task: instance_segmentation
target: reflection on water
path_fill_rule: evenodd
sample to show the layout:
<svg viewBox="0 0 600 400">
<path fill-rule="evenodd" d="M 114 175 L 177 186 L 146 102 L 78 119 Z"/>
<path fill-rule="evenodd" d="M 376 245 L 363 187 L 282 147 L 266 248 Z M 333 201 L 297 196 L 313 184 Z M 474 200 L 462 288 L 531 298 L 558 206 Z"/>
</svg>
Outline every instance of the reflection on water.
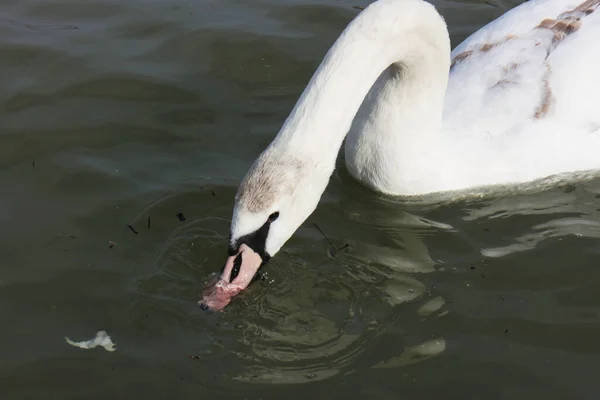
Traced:
<svg viewBox="0 0 600 400">
<path fill-rule="evenodd" d="M 267 266 L 267 279 L 237 297 L 223 314 L 207 316 L 191 312 L 191 302 L 197 297 L 199 286 L 224 263 L 229 218 L 206 216 L 202 206 L 193 204 L 201 197 L 212 199 L 217 192 L 226 199 L 222 209 L 225 214 L 230 210 L 235 192 L 228 188 L 215 188 L 207 186 L 193 191 L 168 195 L 155 200 L 133 219 L 131 226 L 142 235 L 151 230 L 164 230 L 170 234 L 159 241 L 154 263 L 156 269 L 138 281 L 133 312 L 142 322 L 145 309 L 151 308 L 156 319 L 176 321 L 180 318 L 192 318 L 187 323 L 210 335 L 211 339 L 201 352 L 205 358 L 229 359 L 226 375 L 232 379 L 255 383 L 294 383 L 320 380 L 354 370 L 358 359 L 375 344 L 396 319 L 400 304 L 418 301 L 421 306 L 412 318 L 424 318 L 441 310 L 444 305 L 440 298 L 417 300 L 424 296 L 427 287 L 418 280 L 418 274 L 434 272 L 434 263 L 418 233 L 443 227 L 403 212 L 392 222 L 378 211 L 360 213 L 365 228 L 381 232 L 379 238 L 365 240 L 365 232 L 357 231 L 358 237 L 334 238 L 334 245 L 342 250 L 329 252 L 327 239 L 319 236 L 317 229 L 307 226 L 300 230 L 301 242 L 296 239 Z M 393 363 L 411 363 L 444 351 L 443 340 L 438 338 L 433 347 L 428 344 L 410 347 L 394 358 Z M 184 222 L 173 217 L 178 204 L 186 207 Z M 359 219 L 339 215 L 352 225 Z"/>
<path fill-rule="evenodd" d="M 278 130 L 325 51 L 357 11 L 347 1 L 169 1 L 93 2 L 25 0 L 0 3 L 0 223 L 0 308 L 1 332 L 0 383 L 2 398 L 264 398 L 304 398 L 308 397 L 384 399 L 411 398 L 596 398 L 600 309 L 598 256 L 600 252 L 600 181 L 589 178 L 558 187 L 542 181 L 534 189 L 448 199 L 392 199 L 370 193 L 347 176 L 342 159 L 317 210 L 266 268 L 268 279 L 255 284 L 221 313 L 206 314 L 196 306 L 203 283 L 223 266 L 235 188 L 253 160 Z M 513 2 L 435 2 L 450 24 L 453 44 L 512 6 Z M 65 343 L 63 338 L 89 338 L 99 331 L 107 331 L 118 346 L 115 352 L 78 349 Z"/>
<path fill-rule="evenodd" d="M 600 214 L 596 197 L 585 193 L 585 191 L 571 187 L 564 191 L 561 196 L 556 196 L 556 191 L 540 193 L 535 196 L 523 197 L 509 197 L 491 202 L 486 202 L 470 210 L 469 216 L 465 217 L 465 221 L 474 221 L 483 219 L 498 220 L 507 231 L 504 245 L 482 248 L 482 255 L 489 257 L 502 257 L 517 252 L 533 249 L 542 241 L 554 238 L 562 241 L 562 237 L 572 235 L 578 238 L 600 238 Z M 522 228 L 524 224 L 528 224 L 524 232 Z"/>
<path fill-rule="evenodd" d="M 425 214 L 386 200 L 382 205 L 378 199 L 355 201 L 354 192 L 361 198 L 364 192 L 345 191 L 339 202 L 325 203 L 310 221 L 319 221 L 326 238 L 310 224 L 306 224 L 267 268 L 268 278 L 238 297 L 222 314 L 205 316 L 192 309 L 200 284 L 218 270 L 223 260 L 230 213 L 235 187 L 207 187 L 162 197 L 150 204 L 133 220 L 132 225 L 144 227 L 151 215 L 152 225 L 166 223 L 168 235 L 159 241 L 154 270 L 139 281 L 134 309 L 151 307 L 161 320 L 181 324 L 181 318 L 191 318 L 186 324 L 198 332 L 209 333 L 210 339 L 202 347 L 201 353 L 206 360 L 219 359 L 226 365 L 220 373 L 230 379 L 253 383 L 295 383 L 323 380 L 340 374 L 347 376 L 366 368 L 398 368 L 442 354 L 448 345 L 444 337 L 401 340 L 410 328 L 400 328 L 397 324 L 410 326 L 414 323 L 439 326 L 438 320 L 451 320 L 461 297 L 468 298 L 474 293 L 483 300 L 489 297 L 485 292 L 497 293 L 497 303 L 486 305 L 486 315 L 513 313 L 525 315 L 529 321 L 540 320 L 544 312 L 540 304 L 532 307 L 532 300 L 539 304 L 541 292 L 519 293 L 518 300 L 502 293 L 512 290 L 502 282 L 503 269 L 488 268 L 492 259 L 501 260 L 525 249 L 519 246 L 521 238 L 529 235 L 538 243 L 579 233 L 573 237 L 582 238 L 582 227 L 597 226 L 592 222 L 598 210 L 584 184 L 578 192 L 563 189 L 519 196 L 499 196 L 456 205 L 427 206 Z M 458 285 L 463 294 L 438 289 L 436 281 L 451 283 L 453 278 L 444 281 L 444 274 L 461 275 L 476 270 Z M 199 198 L 214 199 L 215 190 L 226 198 L 213 216 L 206 216 L 202 205 L 196 203 Z M 398 342 L 395 350 L 367 361 L 387 335 L 393 335 Z M 509 242 L 509 251 L 491 253 L 493 242 L 483 243 L 486 237 L 496 243 Z M 178 203 L 187 205 L 185 222 L 174 218 Z M 453 207 L 455 215 L 442 218 L 449 223 L 434 221 L 438 213 L 448 214 L 447 207 Z M 439 241 L 459 252 L 450 258 L 443 246 L 427 245 Z M 530 304 L 517 312 L 514 307 L 525 302 Z M 430 335 L 440 334 L 444 330 L 432 329 Z M 331 253 L 329 246 L 343 250 Z M 552 318 L 558 318 L 556 303 Z M 423 278 L 436 273 L 434 280 Z M 319 218 L 320 213 L 328 214 L 326 219 Z M 520 277 L 533 274 L 531 269 Z M 587 185 L 593 192 L 594 182 Z M 340 182 L 336 179 L 332 192 Z M 507 223 L 512 217 L 519 220 Z"/>
</svg>

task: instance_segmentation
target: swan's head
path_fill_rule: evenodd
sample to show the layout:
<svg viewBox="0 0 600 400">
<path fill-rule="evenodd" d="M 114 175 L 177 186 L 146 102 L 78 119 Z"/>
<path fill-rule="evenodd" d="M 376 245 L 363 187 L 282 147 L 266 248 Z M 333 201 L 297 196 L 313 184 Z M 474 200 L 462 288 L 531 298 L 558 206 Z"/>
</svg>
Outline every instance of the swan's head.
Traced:
<svg viewBox="0 0 600 400">
<path fill-rule="evenodd" d="M 201 305 L 203 309 L 222 310 L 235 295 L 246 288 L 257 278 L 259 269 L 272 258 L 315 209 L 330 177 L 332 168 L 320 168 L 319 163 L 309 163 L 289 155 L 277 155 L 268 149 L 256 161 L 240 185 L 236 197 L 231 226 L 227 260 L 220 274 L 204 290 Z"/>
</svg>

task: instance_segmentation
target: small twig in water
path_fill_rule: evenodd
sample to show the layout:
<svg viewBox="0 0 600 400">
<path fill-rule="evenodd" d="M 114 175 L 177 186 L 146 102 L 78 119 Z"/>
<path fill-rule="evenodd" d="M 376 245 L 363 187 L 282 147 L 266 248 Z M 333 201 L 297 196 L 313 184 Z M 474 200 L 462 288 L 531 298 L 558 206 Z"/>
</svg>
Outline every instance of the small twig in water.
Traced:
<svg viewBox="0 0 600 400">
<path fill-rule="evenodd" d="M 328 243 L 329 245 L 329 252 L 332 257 L 336 257 L 337 253 L 347 248 L 351 247 L 349 243 L 344 244 L 343 246 L 337 249 L 335 248 L 333 244 L 328 238 L 320 227 L 315 223 L 313 223 L 313 224 L 317 230 L 318 230 Z"/>
<path fill-rule="evenodd" d="M 132 225 L 128 224 L 127 226 L 133 233 L 137 235 L 138 233 L 134 228 Z"/>
<path fill-rule="evenodd" d="M 69 238 L 72 239 L 76 238 L 76 237 L 72 235 L 68 235 L 62 234 L 58 233 L 60 234 L 57 234 L 57 236 L 65 238 Z"/>
<path fill-rule="evenodd" d="M 336 253 L 351 247 L 352 246 L 348 243 L 346 243 L 346 244 L 336 250 Z"/>
<path fill-rule="evenodd" d="M 330 247 L 330 254 L 332 257 L 336 257 L 339 252 L 347 248 L 349 248 L 351 247 L 349 243 L 347 243 L 336 250 L 334 247 Z"/>
<path fill-rule="evenodd" d="M 328 243 L 331 246 L 329 247 L 333 247 L 333 243 L 329 240 L 321 228 L 315 223 L 313 223 L 313 224 L 317 230 L 318 230 Z"/>
<path fill-rule="evenodd" d="M 148 216 L 147 223 L 147 229 L 150 229 L 151 225 L 151 218 L 152 217 Z"/>
</svg>

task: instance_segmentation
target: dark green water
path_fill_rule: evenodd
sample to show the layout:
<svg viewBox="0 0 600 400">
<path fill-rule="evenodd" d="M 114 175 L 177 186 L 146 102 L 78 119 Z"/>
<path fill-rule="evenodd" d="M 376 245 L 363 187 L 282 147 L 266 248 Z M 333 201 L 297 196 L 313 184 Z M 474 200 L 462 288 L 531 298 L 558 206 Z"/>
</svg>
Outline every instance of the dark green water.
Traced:
<svg viewBox="0 0 600 400">
<path fill-rule="evenodd" d="M 230 1 L 1 0 L 0 8 L 0 399 L 466 399 L 597 399 L 600 392 L 600 262 L 600 181 L 588 182 L 535 194 L 431 206 L 399 204 L 380 198 L 351 181 L 341 162 L 318 209 L 268 267 L 269 278 L 234 300 L 224 313 L 209 315 L 198 309 L 196 301 L 207 276 L 221 268 L 225 256 L 229 221 L 236 187 L 252 161 L 276 133 L 328 47 L 364 3 L 345 0 Z M 449 24 L 454 44 L 517 3 L 437 1 L 437 5 Z M 86 340 L 105 329 L 117 344 L 117 352 L 71 347 L 63 339 Z M 335 247 L 351 246 L 333 255 L 314 223 L 318 224 Z"/>
</svg>

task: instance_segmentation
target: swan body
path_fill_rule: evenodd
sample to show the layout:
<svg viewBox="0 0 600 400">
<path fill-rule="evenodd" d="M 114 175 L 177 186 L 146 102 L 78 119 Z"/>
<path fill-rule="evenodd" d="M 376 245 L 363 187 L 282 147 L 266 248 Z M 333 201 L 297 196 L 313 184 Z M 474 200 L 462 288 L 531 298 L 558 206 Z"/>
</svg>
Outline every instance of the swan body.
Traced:
<svg viewBox="0 0 600 400">
<path fill-rule="evenodd" d="M 432 5 L 421 0 L 379 0 L 369 6 L 350 23 L 328 52 L 276 137 L 257 159 L 239 187 L 234 208 L 229 246 L 229 257 L 218 281 L 204 297 L 204 304 L 209 308 L 221 309 L 231 296 L 247 286 L 262 264 L 277 252 L 316 207 L 334 169 L 337 156 L 344 141 L 345 161 L 351 175 L 366 186 L 384 194 L 413 196 L 527 182 L 557 174 L 600 169 L 600 112 L 596 111 L 600 98 L 600 76 L 595 72 L 600 60 L 600 0 L 532 0 L 513 9 L 473 34 L 452 51 L 446 23 Z"/>
<path fill-rule="evenodd" d="M 393 68 L 388 69 L 371 90 L 359 112 L 348 135 L 345 148 L 347 168 L 354 177 L 374 190 L 394 195 L 421 195 L 439 192 L 463 190 L 486 186 L 516 184 L 531 181 L 552 175 L 600 168 L 600 113 L 596 106 L 600 96 L 600 77 L 596 79 L 595 68 L 600 62 L 600 12 L 595 12 L 598 1 L 560 0 L 533 0 L 516 7 L 470 36 L 452 51 L 443 109 L 425 105 L 423 111 L 409 104 L 405 108 L 412 116 L 407 118 L 399 108 L 419 97 L 420 88 L 410 95 L 402 91 L 403 79 L 390 79 Z M 419 121 L 435 116 L 442 117 L 440 126 L 425 132 Z M 403 123 L 410 118 L 414 125 Z M 435 90 L 441 92 L 441 82 Z"/>
</svg>

